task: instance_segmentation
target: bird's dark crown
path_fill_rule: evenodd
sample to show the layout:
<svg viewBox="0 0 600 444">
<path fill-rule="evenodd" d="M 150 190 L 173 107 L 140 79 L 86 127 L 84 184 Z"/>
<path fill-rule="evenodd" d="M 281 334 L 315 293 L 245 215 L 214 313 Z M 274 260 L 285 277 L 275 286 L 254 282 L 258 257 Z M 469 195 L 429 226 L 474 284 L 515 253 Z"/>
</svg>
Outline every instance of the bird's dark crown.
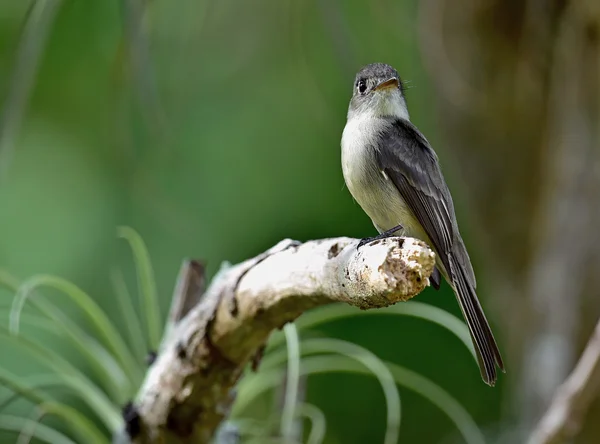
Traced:
<svg viewBox="0 0 600 444">
<path fill-rule="evenodd" d="M 382 63 L 374 63 L 365 66 L 359 70 L 355 78 L 354 85 L 354 95 L 359 96 L 364 94 L 368 94 L 380 83 L 393 78 L 397 79 L 399 88 L 402 94 L 404 95 L 405 87 L 397 71 L 392 66 Z M 364 85 L 361 90 L 361 84 Z"/>
<path fill-rule="evenodd" d="M 355 83 L 362 79 L 369 79 L 374 78 L 380 80 L 386 80 L 394 77 L 398 79 L 402 83 L 400 77 L 398 73 L 392 66 L 382 63 L 372 63 L 361 68 L 357 74 L 355 79 Z"/>
</svg>

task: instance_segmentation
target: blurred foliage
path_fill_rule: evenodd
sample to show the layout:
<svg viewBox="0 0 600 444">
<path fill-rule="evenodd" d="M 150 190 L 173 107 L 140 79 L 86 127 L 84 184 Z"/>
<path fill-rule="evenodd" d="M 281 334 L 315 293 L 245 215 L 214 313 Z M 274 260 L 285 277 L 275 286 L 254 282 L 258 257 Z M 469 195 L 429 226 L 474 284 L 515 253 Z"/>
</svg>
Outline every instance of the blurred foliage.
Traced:
<svg viewBox="0 0 600 444">
<path fill-rule="evenodd" d="M 213 272 L 222 260 L 236 262 L 260 252 L 285 237 L 301 240 L 342 235 L 364 237 L 375 232 L 369 220 L 344 187 L 339 160 L 339 143 L 354 73 L 362 64 L 378 61 L 392 63 L 415 88 L 407 93 L 413 120 L 437 148 L 442 160 L 447 156 L 435 130 L 431 89 L 421 65 L 416 43 L 416 1 L 402 2 L 285 2 L 135 1 L 62 1 L 50 29 L 25 113 L 11 146 L 1 145 L 0 210 L 0 267 L 21 279 L 40 274 L 59 276 L 86 290 L 123 336 L 130 326 L 120 318 L 124 294 L 115 290 L 108 275 L 115 268 L 122 270 L 126 287 L 134 288 L 136 274 L 130 252 L 114 238 L 117 225 L 134 226 L 148 246 L 156 281 L 159 313 L 166 313 L 179 263 L 183 257 L 204 258 Z M 438 326 L 409 317 L 344 318 L 319 327 L 322 336 L 341 338 L 433 381 L 464 406 L 482 428 L 493 427 L 500 418 L 500 392 L 482 384 L 477 367 L 461 343 Z M 319 407 L 327 420 L 326 443 L 361 443 L 380 438 L 385 427 L 386 405 L 376 381 L 354 373 L 342 375 L 321 374 L 309 377 L 306 402 Z M 428 401 L 400 387 L 403 402 L 401 442 L 463 442 L 449 418 Z M 7 0 L 0 3 L 0 98 L 7 99 L 15 83 L 13 72 L 30 1 Z M 0 341 L 1 368 L 21 376 L 37 378 L 43 372 L 23 348 Z M 101 377 L 64 339 L 47 337 L 46 345 L 98 385 Z M 97 334 L 65 294 L 48 290 L 46 298 L 72 319 L 81 318 L 81 327 L 92 338 Z M 460 315 L 447 285 L 439 293 L 429 288 L 419 299 Z M 3 328 L 8 328 L 8 314 L 14 293 L 0 290 Z M 3 413 L 31 416 L 31 407 L 18 401 Z M 64 402 L 89 412 L 74 395 L 63 393 Z M 461 196 L 455 196 L 460 221 Z M 146 350 L 133 350 L 138 359 Z"/>
</svg>

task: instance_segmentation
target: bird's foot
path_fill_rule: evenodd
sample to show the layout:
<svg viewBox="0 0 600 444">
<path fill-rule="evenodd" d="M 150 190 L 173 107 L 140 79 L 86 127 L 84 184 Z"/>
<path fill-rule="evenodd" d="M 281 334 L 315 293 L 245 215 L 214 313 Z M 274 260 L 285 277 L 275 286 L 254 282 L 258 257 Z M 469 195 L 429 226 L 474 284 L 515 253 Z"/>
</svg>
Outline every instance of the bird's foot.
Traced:
<svg viewBox="0 0 600 444">
<path fill-rule="evenodd" d="M 367 244 L 377 239 L 377 237 L 368 237 L 360 240 L 357 246 L 357 250 L 359 249 L 366 244 Z"/>
<path fill-rule="evenodd" d="M 400 224 L 390 229 L 385 231 L 376 236 L 364 238 L 360 240 L 357 246 L 357 250 L 363 246 L 374 241 L 383 239 L 388 238 L 394 236 L 396 232 L 403 229 L 403 226 Z"/>
</svg>

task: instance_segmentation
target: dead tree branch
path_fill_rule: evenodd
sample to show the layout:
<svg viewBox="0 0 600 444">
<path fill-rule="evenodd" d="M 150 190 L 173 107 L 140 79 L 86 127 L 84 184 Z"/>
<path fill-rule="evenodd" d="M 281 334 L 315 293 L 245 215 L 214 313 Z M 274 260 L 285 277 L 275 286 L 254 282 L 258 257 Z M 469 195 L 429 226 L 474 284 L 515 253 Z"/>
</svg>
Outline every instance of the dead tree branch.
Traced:
<svg viewBox="0 0 600 444">
<path fill-rule="evenodd" d="M 435 259 L 434 254 L 423 242 L 408 238 L 391 238 L 374 242 L 357 250 L 357 240 L 348 238 L 337 238 L 309 242 L 302 244 L 286 240 L 261 255 L 220 272 L 196 305 L 177 322 L 178 315 L 170 318 L 177 323 L 168 327 L 156 360 L 150 368 L 136 400 L 125 412 L 127 441 L 119 440 L 136 444 L 159 443 L 208 443 L 222 420 L 226 417 L 233 401 L 232 391 L 247 364 L 260 359 L 261 352 L 271 332 L 296 318 L 310 308 L 334 302 L 343 302 L 365 309 L 384 307 L 413 297 L 428 285 Z M 199 285 L 179 283 L 175 298 L 188 301 Z M 180 276 L 200 281 L 196 272 L 181 271 Z M 194 262 L 185 262 L 183 268 L 193 266 Z M 187 304 L 174 301 L 174 308 Z"/>
</svg>

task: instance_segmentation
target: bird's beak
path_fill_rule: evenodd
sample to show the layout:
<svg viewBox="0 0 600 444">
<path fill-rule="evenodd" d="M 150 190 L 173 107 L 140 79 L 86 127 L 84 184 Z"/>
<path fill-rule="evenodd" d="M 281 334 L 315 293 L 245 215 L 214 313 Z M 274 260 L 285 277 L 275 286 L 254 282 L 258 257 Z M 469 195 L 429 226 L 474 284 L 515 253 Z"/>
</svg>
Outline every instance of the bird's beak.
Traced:
<svg viewBox="0 0 600 444">
<path fill-rule="evenodd" d="M 381 82 L 373 89 L 376 90 L 381 90 L 391 88 L 398 88 L 399 84 L 399 82 L 397 78 L 394 77 L 387 80 Z"/>
</svg>

